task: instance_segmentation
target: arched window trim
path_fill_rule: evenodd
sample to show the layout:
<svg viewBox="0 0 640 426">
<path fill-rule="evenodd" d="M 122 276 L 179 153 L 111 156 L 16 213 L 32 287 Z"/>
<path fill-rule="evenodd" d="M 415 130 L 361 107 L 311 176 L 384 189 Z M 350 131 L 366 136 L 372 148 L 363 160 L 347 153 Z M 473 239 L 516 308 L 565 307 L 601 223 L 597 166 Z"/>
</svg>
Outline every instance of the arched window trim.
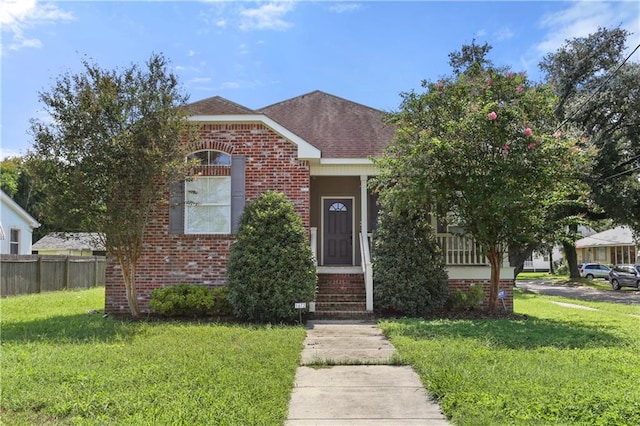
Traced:
<svg viewBox="0 0 640 426">
<path fill-rule="evenodd" d="M 191 151 L 187 156 L 187 160 L 200 158 L 201 162 L 200 166 L 204 167 L 209 166 L 231 166 L 232 159 L 231 155 L 225 152 L 219 150 L 209 149 L 200 149 L 202 150 Z M 201 153 L 207 153 L 207 158 L 202 158 L 196 154 Z M 211 153 L 215 153 L 217 154 L 213 160 Z M 225 161 L 220 161 L 221 158 Z"/>
<path fill-rule="evenodd" d="M 348 210 L 345 204 L 341 202 L 333 202 L 329 207 L 328 211 L 333 212 L 347 212 Z"/>
</svg>

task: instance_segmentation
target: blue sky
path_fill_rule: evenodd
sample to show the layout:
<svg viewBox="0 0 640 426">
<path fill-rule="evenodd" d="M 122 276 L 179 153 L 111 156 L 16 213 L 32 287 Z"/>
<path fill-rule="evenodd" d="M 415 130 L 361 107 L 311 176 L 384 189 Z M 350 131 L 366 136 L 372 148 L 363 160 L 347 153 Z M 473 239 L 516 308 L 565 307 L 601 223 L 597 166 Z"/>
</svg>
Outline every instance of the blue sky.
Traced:
<svg viewBox="0 0 640 426">
<path fill-rule="evenodd" d="M 370 1 L 223 2 L 219 1 L 74 1 L 0 0 L 1 50 L 1 126 L 0 157 L 25 154 L 32 144 L 28 131 L 30 118 L 47 119 L 38 100 L 38 92 L 52 87 L 56 77 L 66 71 L 79 72 L 82 59 L 87 56 L 104 68 L 126 67 L 132 63 L 143 63 L 154 52 L 166 55 L 192 101 L 218 95 L 250 108 L 259 108 L 315 90 L 320 90 L 382 110 L 394 110 L 399 106 L 401 92 L 419 88 L 422 80 L 434 80 L 449 73 L 448 54 L 474 39 L 493 45 L 490 57 L 496 65 L 509 65 L 515 71 L 526 71 L 535 81 L 541 78 L 537 65 L 544 55 L 557 49 L 565 39 L 587 35 L 600 27 L 621 26 L 635 33 L 627 42 L 632 49 L 640 42 L 640 4 L 636 1 L 597 2 L 523 1 L 498 1 L 446 2 L 424 1 L 394 2 Z M 638 61 L 639 52 L 632 59 Z"/>
</svg>

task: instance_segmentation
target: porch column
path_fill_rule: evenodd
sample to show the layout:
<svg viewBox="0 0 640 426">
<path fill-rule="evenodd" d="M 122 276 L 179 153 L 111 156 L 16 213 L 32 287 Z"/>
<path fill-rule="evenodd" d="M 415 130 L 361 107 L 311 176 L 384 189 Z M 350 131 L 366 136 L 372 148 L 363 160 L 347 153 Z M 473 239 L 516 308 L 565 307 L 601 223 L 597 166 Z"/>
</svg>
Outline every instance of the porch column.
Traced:
<svg viewBox="0 0 640 426">
<path fill-rule="evenodd" d="M 366 246 L 361 248 L 361 252 L 363 255 L 362 264 L 365 281 L 366 301 L 366 311 L 373 312 L 373 273 L 369 250 L 368 231 L 368 196 L 367 185 L 368 175 L 360 175 L 361 184 L 360 188 L 361 202 L 361 235 L 360 244 Z"/>
<path fill-rule="evenodd" d="M 361 232 L 366 238 L 368 231 L 368 198 L 367 185 L 368 175 L 361 175 L 360 178 L 361 184 L 360 188 L 361 202 Z"/>
</svg>

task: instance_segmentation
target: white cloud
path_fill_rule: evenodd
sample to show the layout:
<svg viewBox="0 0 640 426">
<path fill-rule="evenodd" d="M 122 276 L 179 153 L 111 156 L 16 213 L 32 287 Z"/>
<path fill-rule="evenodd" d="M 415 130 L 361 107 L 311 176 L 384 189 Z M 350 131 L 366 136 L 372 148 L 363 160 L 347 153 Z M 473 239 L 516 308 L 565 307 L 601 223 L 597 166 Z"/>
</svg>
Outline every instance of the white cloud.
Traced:
<svg viewBox="0 0 640 426">
<path fill-rule="evenodd" d="M 339 14 L 343 13 L 352 12 L 359 10 L 361 7 L 361 5 L 357 3 L 338 3 L 340 4 L 335 4 L 329 7 L 330 12 L 340 13 Z"/>
<path fill-rule="evenodd" d="M 224 82 L 221 84 L 221 88 L 224 89 L 236 89 L 241 87 L 242 86 L 240 82 Z"/>
<path fill-rule="evenodd" d="M 0 24 L 2 31 L 10 33 L 8 49 L 13 50 L 17 50 L 24 47 L 38 48 L 42 46 L 42 42 L 38 39 L 34 38 L 30 38 L 25 35 L 25 31 L 38 25 L 54 23 L 58 21 L 66 21 L 75 19 L 72 13 L 61 10 L 55 5 L 51 3 L 40 3 L 36 0 L 0 0 Z"/>
<path fill-rule="evenodd" d="M 27 153 L 26 152 L 22 150 L 18 150 L 10 148 L 4 148 L 0 146 L 0 160 L 3 160 L 12 157 L 19 157 L 23 156 Z"/>
<path fill-rule="evenodd" d="M 500 29 L 494 33 L 493 38 L 494 40 L 499 41 L 509 39 L 513 37 L 514 33 L 507 27 L 505 27 Z"/>
<path fill-rule="evenodd" d="M 191 49 L 187 52 L 187 56 L 192 57 L 196 55 L 197 55 L 198 52 L 192 49 Z"/>
<path fill-rule="evenodd" d="M 240 11 L 241 20 L 240 29 L 247 31 L 250 30 L 286 30 L 294 24 L 285 20 L 285 15 L 294 9 L 294 4 L 291 2 L 271 2 L 252 9 L 242 8 Z"/>
<path fill-rule="evenodd" d="M 196 77 L 189 80 L 189 83 L 194 84 L 208 83 L 209 82 L 212 80 L 210 77 Z"/>
<path fill-rule="evenodd" d="M 628 39 L 629 44 L 636 44 L 638 39 L 638 30 L 640 26 L 640 16 L 637 2 L 603 2 L 581 1 L 583 2 L 571 3 L 570 7 L 557 13 L 544 15 L 540 23 L 540 27 L 547 30 L 546 38 L 535 46 L 536 50 L 542 55 L 555 51 L 562 46 L 567 39 L 586 36 L 597 31 L 601 27 L 611 28 L 619 26 L 635 34 Z"/>
</svg>

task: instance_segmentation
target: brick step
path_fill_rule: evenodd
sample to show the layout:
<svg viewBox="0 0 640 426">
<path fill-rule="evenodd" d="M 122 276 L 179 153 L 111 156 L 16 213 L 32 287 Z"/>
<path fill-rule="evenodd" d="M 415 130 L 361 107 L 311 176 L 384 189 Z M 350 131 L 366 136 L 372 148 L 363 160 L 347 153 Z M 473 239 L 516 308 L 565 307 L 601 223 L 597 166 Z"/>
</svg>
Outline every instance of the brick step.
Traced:
<svg viewBox="0 0 640 426">
<path fill-rule="evenodd" d="M 365 292 L 356 294 L 350 293 L 349 294 L 343 293 L 334 293 L 330 294 L 326 293 L 317 293 L 315 298 L 316 302 L 361 302 L 366 300 L 366 296 Z"/>
<path fill-rule="evenodd" d="M 371 313 L 364 311 L 322 311 L 320 312 L 316 311 L 316 312 L 308 314 L 308 319 L 315 320 L 325 319 L 356 320 L 367 320 L 374 319 L 374 317 Z"/>
<path fill-rule="evenodd" d="M 364 283 L 364 274 L 319 274 L 318 279 L 319 283 L 338 283 L 343 284 L 360 283 Z"/>
<path fill-rule="evenodd" d="M 326 311 L 366 311 L 366 302 L 318 302 L 316 299 L 316 310 L 321 312 Z"/>
<path fill-rule="evenodd" d="M 351 292 L 358 293 L 365 291 L 365 285 L 352 286 L 348 286 L 326 285 L 318 285 L 318 292 L 328 292 L 326 293 L 335 292 L 340 292 L 347 293 Z"/>
</svg>

